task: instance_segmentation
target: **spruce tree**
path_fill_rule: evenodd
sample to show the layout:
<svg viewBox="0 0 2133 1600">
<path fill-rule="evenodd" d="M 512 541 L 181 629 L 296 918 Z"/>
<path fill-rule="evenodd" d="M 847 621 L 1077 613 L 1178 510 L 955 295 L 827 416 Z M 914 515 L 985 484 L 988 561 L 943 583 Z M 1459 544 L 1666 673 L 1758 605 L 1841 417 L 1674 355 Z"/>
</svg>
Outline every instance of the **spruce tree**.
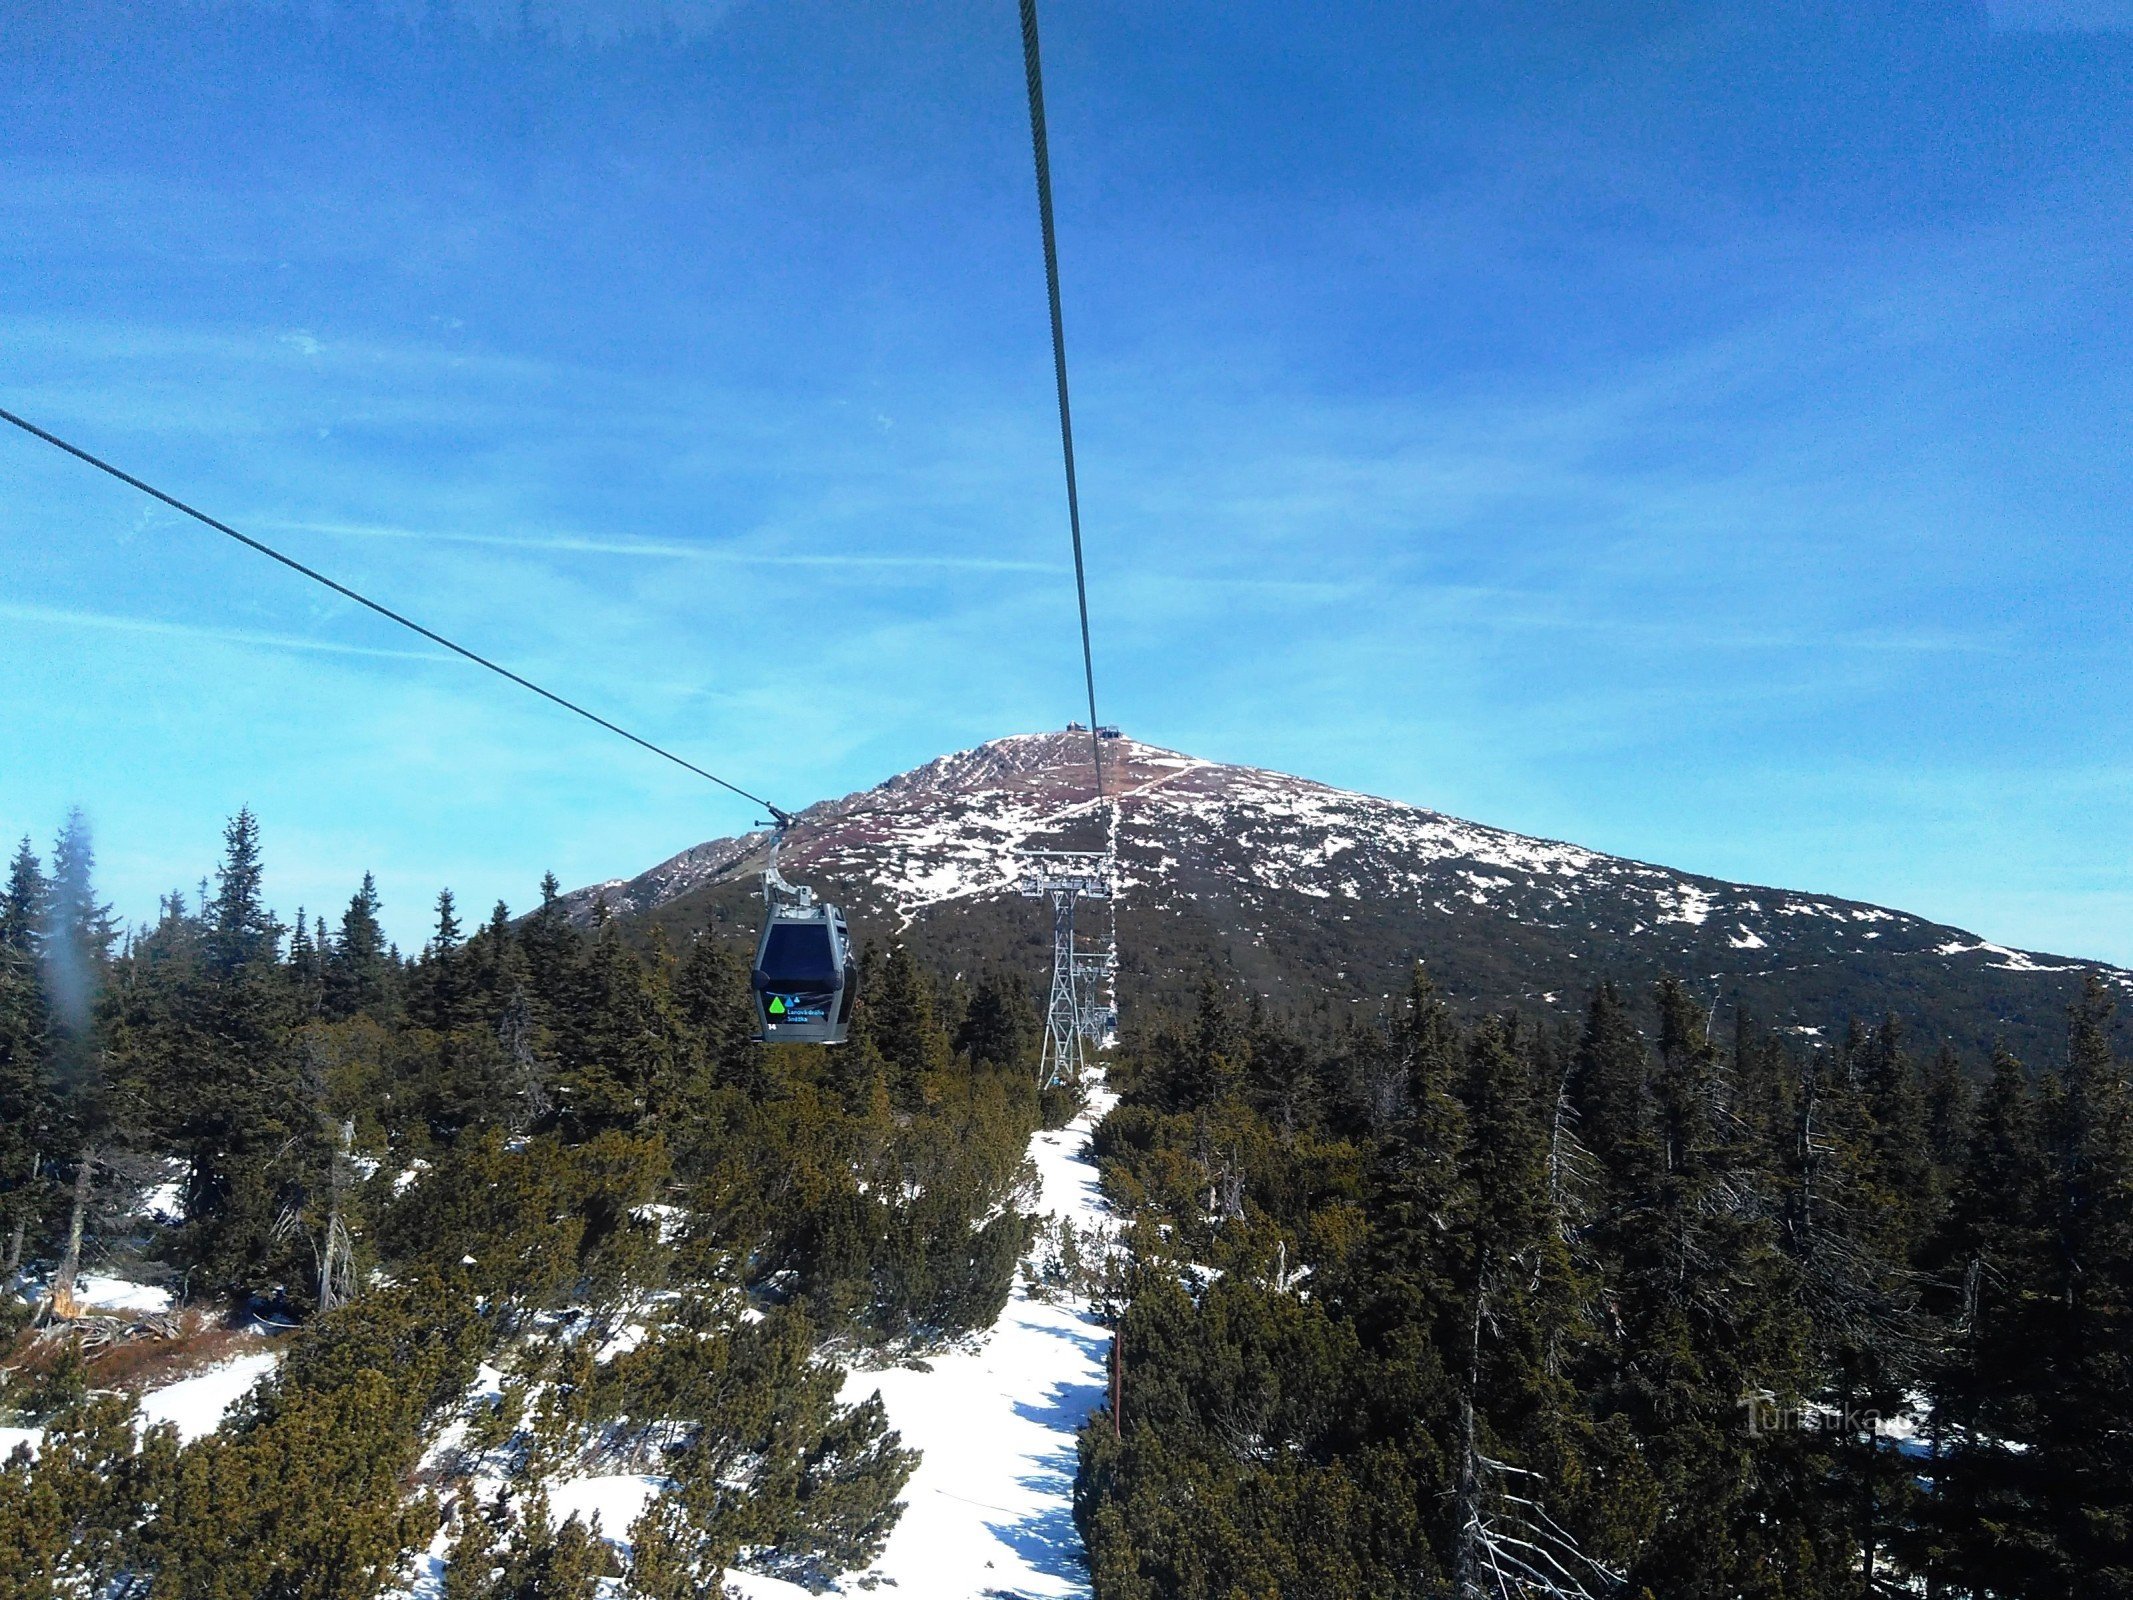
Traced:
<svg viewBox="0 0 2133 1600">
<path fill-rule="evenodd" d="M 2059 1271 L 2052 1370 L 2043 1383 L 2035 1453 L 2052 1554 L 2052 1577 L 2041 1592 L 2101 1597 L 2133 1594 L 2133 1075 L 2110 1043 L 2116 1001 L 2092 973 L 2070 1011 L 2069 1056 L 2057 1143 L 2056 1263 Z"/>
<path fill-rule="evenodd" d="M 1648 1047 L 1612 983 L 1603 983 L 1596 988 L 1587 1009 L 1577 1053 L 1573 1087 L 1582 1136 L 1606 1177 L 1603 1211 L 1650 1192 L 1660 1167 L 1650 1089 Z"/>
<path fill-rule="evenodd" d="M 83 811 L 72 809 L 54 845 L 52 874 L 44 901 L 45 926 L 42 953 L 49 980 L 54 1019 L 60 1038 L 55 1065 L 62 1093 L 72 1093 L 74 1079 L 87 1073 L 94 1010 L 117 935 L 117 924 L 109 906 L 98 901 L 93 882 L 94 854 L 90 828 Z"/>
<path fill-rule="evenodd" d="M 436 927 L 409 979 L 411 1020 L 440 1036 L 474 1026 L 478 1021 L 477 998 L 471 956 L 464 946 L 454 895 L 448 888 L 440 891 L 436 904 Z"/>
<path fill-rule="evenodd" d="M 1369 1166 L 1371 1233 L 1356 1267 L 1351 1306 L 1364 1342 L 1401 1373 L 1393 1381 L 1404 1386 L 1429 1387 L 1440 1362 L 1433 1336 L 1441 1307 L 1448 1304 L 1460 1240 L 1473 1200 L 1472 1188 L 1462 1182 L 1461 1164 L 1468 1141 L 1467 1111 L 1458 1094 L 1467 1071 L 1458 1030 L 1422 964 L 1411 971 L 1406 1014 L 1392 1036 L 1402 1070 L 1399 1095 L 1402 1112 L 1377 1143 Z"/>
<path fill-rule="evenodd" d="M 1652 1074 L 1649 1140 L 1657 1156 L 1645 1191 L 1630 1195 L 1611 1235 L 1620 1260 L 1616 1270 L 1611 1369 L 1599 1387 L 1600 1403 L 1646 1441 L 1645 1457 L 1657 1480 L 1661 1515 L 1630 1567 L 1629 1582 L 1669 1596 L 1718 1598 L 1762 1591 L 1774 1564 L 1796 1565 L 1788 1535 L 1771 1525 L 1767 1500 L 1798 1443 L 1787 1431 L 1761 1428 L 1760 1417 L 1795 1412 L 1807 1382 L 1804 1323 L 1765 1208 L 1755 1203 L 1754 1147 L 1727 1117 L 1719 1056 L 1707 1034 L 1704 1010 L 1679 982 L 1667 979 L 1658 987 L 1659 1036 Z"/>
<path fill-rule="evenodd" d="M 582 1137 L 605 1128 L 636 1128 L 677 1105 L 687 1085 L 688 1060 L 664 972 L 651 970 L 628 948 L 619 926 L 610 919 L 598 927 L 582 969 L 576 971 L 569 1008 L 556 1013 L 561 1070 L 557 1100 L 567 1124 Z"/>
<path fill-rule="evenodd" d="M 1927 1567 L 1946 1592 L 1998 1596 L 2025 1595 L 2046 1560 L 2048 1545 L 2043 1481 L 2030 1446 L 2039 1429 L 2039 1406 L 2052 1375 L 2057 1312 L 2049 1287 L 2056 1280 L 2055 1195 L 2034 1094 L 2022 1064 L 2004 1050 L 1996 1050 L 1943 1226 L 1939 1255 L 1946 1263 L 1942 1305 L 1951 1334 L 1933 1373 L 1934 1490 Z"/>
<path fill-rule="evenodd" d="M 1469 1132 L 1458 1175 L 1465 1197 L 1453 1297 L 1441 1336 L 1458 1374 L 1457 1487 L 1448 1539 L 1455 1595 L 1484 1595 L 1504 1558 L 1546 1548 L 1549 1560 L 1573 1569 L 1585 1560 L 1576 1539 L 1560 1528 L 1559 1514 L 1582 1473 L 1576 1398 L 1565 1367 L 1578 1331 L 1576 1275 L 1551 1197 L 1545 1145 L 1531 1062 L 1524 1059 L 1511 1026 L 1493 1017 L 1476 1028 L 1469 1045 L 1465 1092 Z"/>
<path fill-rule="evenodd" d="M 339 931 L 327 955 L 324 986 L 324 1008 L 328 1016 L 345 1019 L 364 1013 L 383 1019 L 393 999 L 393 965 L 378 914 L 381 905 L 373 875 L 367 871 L 342 917 Z"/>
<path fill-rule="evenodd" d="M 53 1137 L 54 1098 L 46 1069 L 49 1016 L 40 963 L 47 885 L 37 857 L 25 837 L 11 862 L 6 889 L 0 893 L 0 1233 L 6 1241 L 0 1259 L 9 1274 L 21 1264 L 28 1235 L 41 1213 L 45 1197 L 40 1175 Z"/>
<path fill-rule="evenodd" d="M 923 1104 L 932 1079 L 949 1068 L 952 1056 L 948 1037 L 938 1018 L 931 982 L 905 945 L 893 945 L 866 992 L 870 1036 L 886 1067 L 892 1103 L 905 1110 Z"/>
<path fill-rule="evenodd" d="M 695 1041 L 713 1083 L 738 1089 L 751 1099 L 763 1098 L 773 1085 L 764 1047 L 756 1040 L 758 1021 L 747 968 L 723 943 L 706 931 L 691 938 L 674 977 L 674 1000 Z"/>
<path fill-rule="evenodd" d="M 245 809 L 228 824 L 217 889 L 197 924 L 170 917 L 137 958 L 134 982 L 115 1020 L 114 1052 L 131 1093 L 188 1164 L 182 1258 L 193 1271 L 193 1288 L 232 1293 L 273 1277 L 296 1282 L 303 1277 L 300 1238 L 275 1229 L 276 1218 L 303 1172 L 319 1166 L 323 1134 L 305 1096 L 292 1036 L 294 1015 L 290 989 L 278 964 L 280 926 L 265 905 L 258 823 Z"/>
<path fill-rule="evenodd" d="M 955 1048 L 976 1063 L 1023 1071 L 1034 1071 L 1041 1024 L 1022 983 L 1014 977 L 990 971 L 979 980 L 954 1040 Z"/>
</svg>

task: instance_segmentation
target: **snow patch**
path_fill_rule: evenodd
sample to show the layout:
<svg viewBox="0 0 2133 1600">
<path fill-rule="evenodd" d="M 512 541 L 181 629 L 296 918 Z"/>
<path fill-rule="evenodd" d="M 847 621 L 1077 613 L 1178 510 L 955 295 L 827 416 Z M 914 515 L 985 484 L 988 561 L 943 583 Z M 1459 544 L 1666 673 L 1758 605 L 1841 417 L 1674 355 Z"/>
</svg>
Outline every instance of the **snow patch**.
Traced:
<svg viewBox="0 0 2133 1600">
<path fill-rule="evenodd" d="M 137 1283 L 111 1276 L 83 1274 L 77 1278 L 76 1293 L 83 1306 L 91 1310 L 136 1312 L 146 1314 L 162 1314 L 172 1309 L 173 1297 L 169 1289 Z"/>
<path fill-rule="evenodd" d="M 551 1523 L 559 1528 L 574 1515 L 591 1528 L 597 1521 L 598 1532 L 607 1542 L 627 1550 L 630 1530 L 653 1498 L 673 1487 L 672 1480 L 648 1474 L 616 1474 L 551 1482 L 546 1485 Z"/>
<path fill-rule="evenodd" d="M 1999 970 L 2028 973 L 2066 972 L 2080 970 L 2079 963 L 2042 963 L 2029 953 L 1983 941 L 1966 944 L 1958 940 L 1946 942 L 1935 948 L 1934 954 L 1945 956 L 1983 954 L 1997 956 L 2002 959 L 1986 962 L 1987 966 Z"/>
<path fill-rule="evenodd" d="M 1708 892 L 1693 884 L 1679 883 L 1662 890 L 1659 897 L 1663 907 L 1657 921 L 1699 926 L 1706 921 L 1715 904 L 1715 898 Z"/>
<path fill-rule="evenodd" d="M 139 1214 L 167 1225 L 173 1225 L 183 1221 L 185 1181 L 182 1177 L 170 1179 L 151 1188 L 141 1197 Z"/>
<path fill-rule="evenodd" d="M 0 1427 L 0 1461 L 4 1461 L 13 1455 L 17 1447 L 26 1446 L 33 1455 L 41 1448 L 42 1430 L 38 1428 Z"/>
<path fill-rule="evenodd" d="M 219 1367 L 143 1395 L 139 1411 L 144 1427 L 167 1423 L 175 1426 L 182 1442 L 188 1443 L 216 1431 L 231 1408 L 246 1396 L 260 1380 L 273 1370 L 279 1358 L 276 1352 L 261 1352 L 240 1357 Z"/>
</svg>

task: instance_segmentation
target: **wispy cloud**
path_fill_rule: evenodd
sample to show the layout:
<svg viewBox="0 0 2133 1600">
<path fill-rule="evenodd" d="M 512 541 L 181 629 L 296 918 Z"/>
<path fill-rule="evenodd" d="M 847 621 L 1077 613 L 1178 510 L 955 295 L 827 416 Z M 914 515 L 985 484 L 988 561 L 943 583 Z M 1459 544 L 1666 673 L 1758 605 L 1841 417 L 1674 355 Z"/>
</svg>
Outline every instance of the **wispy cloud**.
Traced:
<svg viewBox="0 0 2133 1600">
<path fill-rule="evenodd" d="M 610 555 L 634 559 L 715 562 L 741 565 L 822 568 L 929 569 L 1056 574 L 1072 570 L 1064 563 L 920 552 L 901 554 L 843 551 L 796 552 L 712 543 L 688 543 L 579 534 L 475 533 L 446 529 L 419 529 L 380 524 L 254 518 L 253 526 L 319 533 L 335 537 L 408 541 L 426 544 L 452 544 L 539 553 Z"/>
<path fill-rule="evenodd" d="M 217 626 L 67 608 L 0 602 L 0 618 L 33 626 L 99 630 L 205 641 L 292 652 L 380 659 L 451 663 L 453 658 L 441 651 L 384 648 Z"/>
</svg>

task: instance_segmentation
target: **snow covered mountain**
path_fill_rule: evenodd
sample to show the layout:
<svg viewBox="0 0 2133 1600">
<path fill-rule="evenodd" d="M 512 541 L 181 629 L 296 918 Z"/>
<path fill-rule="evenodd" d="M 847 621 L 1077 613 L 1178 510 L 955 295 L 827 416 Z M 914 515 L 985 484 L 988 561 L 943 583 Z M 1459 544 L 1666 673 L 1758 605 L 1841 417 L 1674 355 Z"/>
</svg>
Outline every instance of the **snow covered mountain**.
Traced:
<svg viewBox="0 0 2133 1600">
<path fill-rule="evenodd" d="M 1668 971 L 1811 1038 L 1892 1009 L 1923 1033 L 1978 1051 L 1999 1038 L 2041 1064 L 2062 1048 L 2064 1005 L 2089 970 L 2133 991 L 2133 974 L 2101 964 L 2019 951 L 1897 911 L 1829 896 L 1734 884 L 1523 835 L 1269 771 L 1215 763 L 1126 739 L 1105 740 L 1106 788 L 1117 814 L 1091 801 L 1086 734 L 1014 735 L 932 761 L 864 792 L 808 807 L 782 847 L 781 870 L 843 904 L 861 937 L 903 936 L 958 969 L 1022 965 L 1039 981 L 1049 940 L 1049 916 L 1018 895 L 1019 852 L 1032 848 L 1102 849 L 1113 827 L 1124 891 L 1116 908 L 1125 1006 L 1179 998 L 1209 965 L 1279 1002 L 1316 1003 L 1320 995 L 1372 1011 L 1403 989 L 1409 962 L 1421 958 L 1461 1003 L 1575 1010 L 1600 977 L 1641 985 Z M 768 856 L 766 835 L 701 843 L 635 878 L 588 887 L 566 897 L 574 914 L 588 918 L 600 897 L 621 916 L 738 933 L 754 926 L 756 876 Z"/>
</svg>

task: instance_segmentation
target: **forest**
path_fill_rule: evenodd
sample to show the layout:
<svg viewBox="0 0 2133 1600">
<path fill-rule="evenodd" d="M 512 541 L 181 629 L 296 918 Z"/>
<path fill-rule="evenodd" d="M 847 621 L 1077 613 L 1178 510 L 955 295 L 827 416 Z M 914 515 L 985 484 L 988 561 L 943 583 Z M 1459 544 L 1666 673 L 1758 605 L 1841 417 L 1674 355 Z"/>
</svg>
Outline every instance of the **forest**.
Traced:
<svg viewBox="0 0 2133 1600">
<path fill-rule="evenodd" d="M 1030 1214 L 1029 1138 L 1075 1114 L 1073 1091 L 1038 1091 L 1028 974 L 929 972 L 899 945 L 866 952 L 852 1044 L 834 1051 L 756 1045 L 743 955 L 716 937 L 563 916 L 552 878 L 529 914 L 499 906 L 470 930 L 445 892 L 420 952 L 393 949 L 367 878 L 333 920 L 267 909 L 258 821 L 238 815 L 212 879 L 127 931 L 98 899 L 88 825 L 72 817 L 46 856 L 23 844 L 0 893 L 0 1247 L 0 1424 L 41 1431 L 0 1465 L 0 1600 L 84 1595 L 329 1600 L 380 1595 L 433 1555 L 449 1600 L 678 1600 L 741 1565 L 820 1588 L 879 1550 L 914 1462 L 876 1400 L 844 1401 L 846 1369 L 919 1356 L 989 1326 L 1018 1281 L 1095 1304 L 1115 1331 L 1116 1395 L 1082 1429 L 1073 1504 L 1099 1600 L 1387 1596 L 2107 1597 L 2133 1595 L 2133 1079 L 2100 984 L 2070 997 L 2063 1060 L 1969 1060 L 1880 1018 L 1838 1019 L 1820 1048 L 1670 980 L 1637 994 L 1600 986 L 1576 1027 L 1448 1007 L 1418 963 L 1406 1000 L 1370 1023 L 1274 1012 L 1209 976 L 1179 1014 L 1129 1017 L 1092 1142 L 1117 1228 L 1079 1239 Z M 274 1373 L 216 1430 L 191 1438 L 141 1417 L 137 1393 L 242 1336 L 272 1342 Z M 552 1514 L 549 1485 L 584 1473 L 643 1474 L 666 1486 L 626 1531 Z M 127 1323 L 84 1301 L 91 1272 L 167 1288 L 174 1309 Z"/>
<path fill-rule="evenodd" d="M 2113 1041 L 2113 1000 L 2094 978 L 2070 1007 L 2065 1060 L 2028 1066 L 2002 1051 L 1987 1064 L 1911 1048 L 1895 1024 L 1854 1020 L 1834 1047 L 1801 1052 L 1737 1011 L 1714 1033 L 1713 1006 L 1673 980 L 1637 996 L 1600 987 L 1576 1030 L 1541 1031 L 1513 1015 L 1452 1016 L 1420 969 L 1393 1025 L 1298 1031 L 1207 986 L 1194 1017 L 1164 1029 L 1112 1071 L 1124 1099 L 1096 1131 L 1107 1186 L 1128 1224 L 1125 1255 L 1100 1276 L 1118 1332 L 1121 1405 L 1083 1428 L 1075 1508 L 1102 1600 L 1457 1595 L 1720 1597 L 2012 1596 L 2096 1599 L 2133 1595 L 2133 1084 Z"/>
<path fill-rule="evenodd" d="M 651 1473 L 670 1485 L 636 1528 L 623 1594 L 668 1600 L 705 1593 L 744 1551 L 755 1568 L 816 1583 L 866 1559 L 888 1531 L 911 1462 L 874 1402 L 839 1404 L 843 1363 L 919 1349 L 991 1323 L 1026 1247 L 1024 1148 L 1041 1118 L 1067 1110 L 1027 1070 L 1035 1023 L 1018 991 L 995 980 L 941 990 L 900 950 L 868 956 L 855 1040 L 837 1052 L 757 1046 L 745 966 L 718 942 L 632 945 L 611 919 L 587 933 L 560 917 L 552 878 L 530 916 L 497 909 L 469 933 L 446 892 L 423 950 L 405 958 L 385 941 L 368 878 L 337 918 L 279 922 L 263 903 L 260 829 L 248 812 L 232 819 L 212 885 L 167 898 L 155 925 L 124 935 L 96 896 L 87 824 L 71 819 L 46 863 L 23 844 L 0 897 L 0 1212 L 9 1278 L 46 1263 L 33 1294 L 6 1296 L 0 1421 L 42 1428 L 41 1446 L 0 1464 L 0 1594 L 324 1599 L 377 1594 L 444 1530 L 451 1600 L 573 1600 L 618 1574 L 611 1547 L 575 1517 L 553 1526 L 542 1486 L 564 1469 Z M 275 1376 L 222 1429 L 190 1442 L 138 1423 L 129 1385 L 242 1326 L 287 1330 Z M 68 1317 L 90 1265 L 170 1287 L 180 1310 L 105 1344 L 110 1319 Z"/>
</svg>

